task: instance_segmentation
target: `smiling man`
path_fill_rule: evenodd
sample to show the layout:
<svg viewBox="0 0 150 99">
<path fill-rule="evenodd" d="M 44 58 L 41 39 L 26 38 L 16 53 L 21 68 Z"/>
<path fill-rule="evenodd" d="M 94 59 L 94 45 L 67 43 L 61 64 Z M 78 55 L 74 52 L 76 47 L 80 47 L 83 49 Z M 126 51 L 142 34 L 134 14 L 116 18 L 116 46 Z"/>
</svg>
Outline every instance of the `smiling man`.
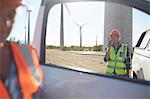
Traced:
<svg viewBox="0 0 150 99">
<path fill-rule="evenodd" d="M 121 33 L 117 30 L 113 29 L 110 33 L 109 35 L 109 39 L 108 37 L 109 41 L 108 46 L 106 50 L 106 54 L 104 58 L 104 61 L 107 62 L 108 62 L 107 65 L 106 73 L 114 76 L 124 77 L 128 77 L 129 76 L 130 62 L 130 55 L 129 53 L 127 44 L 121 44 L 120 41 L 121 37 Z"/>
</svg>

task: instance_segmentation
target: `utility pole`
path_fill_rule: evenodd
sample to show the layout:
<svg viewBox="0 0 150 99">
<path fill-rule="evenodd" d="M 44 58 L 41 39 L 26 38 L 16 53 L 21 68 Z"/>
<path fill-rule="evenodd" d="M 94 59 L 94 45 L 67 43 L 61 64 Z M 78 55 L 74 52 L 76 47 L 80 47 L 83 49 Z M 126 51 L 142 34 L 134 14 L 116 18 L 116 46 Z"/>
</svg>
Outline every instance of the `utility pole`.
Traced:
<svg viewBox="0 0 150 99">
<path fill-rule="evenodd" d="M 25 25 L 24 29 L 25 27 L 25 46 L 27 41 L 26 40 L 26 29 L 27 27 Z"/>
<path fill-rule="evenodd" d="M 30 14 L 32 11 L 32 6 L 28 5 L 24 5 L 24 6 L 26 9 L 26 14 L 25 27 L 24 26 L 25 30 L 25 44 L 30 44 Z M 27 37 L 26 39 L 26 28 L 28 28 L 28 36 L 27 34 L 28 38 L 28 41 L 26 41 Z M 26 26 L 27 19 L 28 17 L 28 26 Z"/>
<path fill-rule="evenodd" d="M 61 14 L 60 27 L 60 48 L 62 49 L 64 46 L 64 30 L 63 17 L 63 3 L 61 3 Z"/>
<path fill-rule="evenodd" d="M 96 37 L 96 48 L 97 46 L 97 35 Z"/>
<path fill-rule="evenodd" d="M 28 44 L 30 44 L 30 14 L 32 10 L 28 8 L 27 7 L 28 17 Z"/>
</svg>

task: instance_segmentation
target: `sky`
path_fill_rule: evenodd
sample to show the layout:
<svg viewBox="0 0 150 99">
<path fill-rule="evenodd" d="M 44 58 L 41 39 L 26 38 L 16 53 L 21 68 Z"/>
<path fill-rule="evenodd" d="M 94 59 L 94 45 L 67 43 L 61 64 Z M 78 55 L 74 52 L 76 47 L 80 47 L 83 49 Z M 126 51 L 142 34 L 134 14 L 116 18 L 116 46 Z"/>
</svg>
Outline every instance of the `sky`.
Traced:
<svg viewBox="0 0 150 99">
<path fill-rule="evenodd" d="M 82 28 L 83 42 L 83 46 L 92 46 L 96 44 L 96 35 L 97 37 L 98 44 L 103 44 L 104 23 L 104 2 L 83 2 L 81 3 L 71 3 L 67 4 L 68 7 L 71 13 L 71 15 L 68 13 L 66 8 L 64 6 L 64 32 L 65 46 L 75 45 L 79 45 L 79 27 L 74 24 L 76 23 L 80 25 L 87 24 Z M 46 44 L 49 45 L 59 45 L 60 25 L 60 4 L 53 6 L 49 13 L 48 20 L 47 29 L 46 40 Z M 145 30 L 150 29 L 150 15 L 144 13 L 136 9 L 133 9 L 133 46 L 135 45 L 138 39 L 142 32 L 147 31 Z M 27 26 L 26 18 L 27 20 L 26 12 L 26 8 L 22 7 L 21 8 L 17 10 L 16 21 L 14 25 L 14 27 L 11 32 L 12 32 L 9 38 L 14 37 L 18 40 L 24 41 L 25 31 L 25 26 Z M 32 5 L 31 20 L 31 41 L 33 38 L 34 30 L 36 23 L 38 12 L 41 2 L 41 0 L 27 0 L 27 5 L 28 3 L 31 7 Z"/>
</svg>

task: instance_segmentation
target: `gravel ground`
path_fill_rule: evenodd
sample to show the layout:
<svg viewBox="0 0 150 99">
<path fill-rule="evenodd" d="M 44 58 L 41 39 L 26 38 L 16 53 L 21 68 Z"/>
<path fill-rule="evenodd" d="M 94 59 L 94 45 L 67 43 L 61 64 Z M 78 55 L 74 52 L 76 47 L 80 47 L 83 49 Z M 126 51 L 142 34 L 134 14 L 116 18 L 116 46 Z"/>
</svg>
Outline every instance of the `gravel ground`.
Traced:
<svg viewBox="0 0 150 99">
<path fill-rule="evenodd" d="M 75 51 L 73 52 L 63 51 L 56 49 L 47 49 L 46 52 L 46 63 L 48 63 L 60 65 L 67 67 L 76 68 L 81 68 L 91 70 L 91 71 L 105 73 L 103 72 L 107 69 L 106 68 L 104 61 L 103 62 L 104 53 L 100 52 L 96 54 L 94 52 L 85 52 L 85 55 L 84 52 L 75 52 Z M 94 53 L 95 54 L 93 54 L 91 54 L 92 53 Z M 90 54 L 87 54 L 89 53 L 90 53 Z"/>
</svg>

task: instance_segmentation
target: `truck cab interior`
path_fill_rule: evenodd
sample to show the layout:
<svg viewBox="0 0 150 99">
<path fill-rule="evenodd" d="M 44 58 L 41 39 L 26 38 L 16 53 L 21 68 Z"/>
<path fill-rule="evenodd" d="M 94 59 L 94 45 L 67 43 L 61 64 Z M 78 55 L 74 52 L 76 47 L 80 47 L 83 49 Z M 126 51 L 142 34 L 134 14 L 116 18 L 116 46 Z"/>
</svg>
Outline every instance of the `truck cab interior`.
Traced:
<svg viewBox="0 0 150 99">
<path fill-rule="evenodd" d="M 138 10 L 147 17 L 146 22 L 150 22 L 150 5 L 150 0 L 42 0 L 39 8 L 38 15 L 36 20 L 32 44 L 36 49 L 39 56 L 40 62 L 44 75 L 44 83 L 43 87 L 46 99 L 107 99 L 109 98 L 114 99 L 150 99 L 150 64 L 149 66 L 150 60 L 150 30 L 138 31 L 132 29 L 133 24 L 129 24 L 131 19 L 123 18 L 127 19 L 123 21 L 123 25 L 118 25 L 119 29 L 122 26 L 128 26 L 121 30 L 127 32 L 122 34 L 123 36 L 121 39 L 125 42 L 130 43 L 127 45 L 134 46 L 134 51 L 131 47 L 129 52 L 133 53 L 132 59 L 135 61 L 131 60 L 132 66 L 134 70 L 131 70 L 131 77 L 127 78 L 123 78 L 115 76 L 111 76 L 105 73 L 102 69 L 106 69 L 105 64 L 103 60 L 105 54 L 103 49 L 108 45 L 100 47 L 103 42 L 107 43 L 108 42 L 107 38 L 108 34 L 106 36 L 104 32 L 108 32 L 105 25 L 101 28 L 101 36 L 95 35 L 93 36 L 94 40 L 93 46 L 98 46 L 99 44 L 100 49 L 95 51 L 94 48 L 96 47 L 87 47 L 83 44 L 83 49 L 77 50 L 79 52 L 75 52 L 69 49 L 81 48 L 81 43 L 77 42 L 80 44 L 80 47 L 75 45 L 68 47 L 64 47 L 63 51 L 58 48 L 60 42 L 58 34 L 62 29 L 60 23 L 57 25 L 53 22 L 60 22 L 61 18 L 60 17 L 61 10 L 59 8 L 58 13 L 53 13 L 56 6 L 60 8 L 62 3 L 64 4 L 65 13 L 63 17 L 64 17 L 64 32 L 65 40 L 68 35 L 68 44 L 75 39 L 82 40 L 74 37 L 79 37 L 79 33 L 81 33 L 81 28 L 83 25 L 83 36 L 82 34 L 83 39 L 88 38 L 87 40 L 92 42 L 92 32 L 96 32 L 93 30 L 90 35 L 84 36 L 84 33 L 88 27 L 94 27 L 95 25 L 92 26 L 92 21 L 87 20 L 79 24 L 75 19 L 77 16 L 73 12 L 73 8 L 71 10 L 71 5 L 79 3 L 85 3 L 85 8 L 87 4 L 95 4 L 102 3 L 102 5 L 108 4 L 108 9 L 110 5 L 107 3 L 111 3 L 115 5 L 119 5 L 120 8 L 126 7 L 132 11 L 135 9 L 135 13 Z M 103 19 L 100 23 L 107 24 L 107 28 L 111 28 L 110 22 L 113 22 L 111 18 L 106 18 L 104 15 L 112 13 L 111 15 L 115 15 L 115 13 L 119 15 L 120 13 L 116 11 L 107 13 L 103 11 Z M 93 66 L 94 64 L 87 63 L 84 66 L 84 61 L 88 61 L 95 62 L 94 58 L 95 59 L 99 60 L 99 58 L 103 61 L 95 61 L 100 66 Z M 142 61 L 146 61 L 144 62 L 144 66 L 140 65 L 140 67 L 136 65 L 138 60 L 135 59 L 138 57 L 140 57 Z M 70 33 L 70 31 L 73 31 L 72 27 L 76 27 L 76 35 Z M 140 50 L 140 45 L 142 44 L 142 40 L 146 46 L 144 49 Z M 141 58 L 142 57 L 137 55 L 142 52 L 147 58 Z M 135 32 L 140 32 L 132 35 L 133 31 L 129 31 L 125 28 L 129 28 Z M 106 6 L 99 6 L 99 10 L 100 9 L 106 10 Z M 67 20 L 73 20 L 67 28 Z M 58 44 L 51 46 L 53 44 L 48 44 L 48 41 Z M 100 45 L 99 40 L 104 37 L 104 39 Z M 94 10 L 87 9 L 87 12 L 94 12 Z M 79 22 L 88 17 L 89 16 L 84 16 Z M 80 9 L 75 6 L 73 7 L 77 9 L 76 14 Z M 143 40 L 146 35 L 148 35 L 145 42 Z M 71 66 L 70 59 L 72 59 L 71 61 L 75 65 Z M 132 40 L 132 42 L 127 41 L 128 38 Z M 65 14 L 69 16 L 68 18 L 65 18 Z M 144 24 L 141 23 L 137 29 Z M 104 19 L 111 19 L 108 22 Z M 65 34 L 68 30 L 70 34 Z M 132 36 L 136 36 L 134 41 Z M 141 69 L 142 67 L 142 72 L 137 72 Z M 89 14 L 90 17 L 93 17 L 92 14 Z M 150 24 L 146 27 L 150 28 Z M 55 24 L 58 28 L 54 28 Z M 74 57 L 70 56 L 72 55 L 77 55 Z M 64 60 L 67 63 L 63 64 Z M 125 33 L 130 32 L 129 35 Z M 128 10 L 124 10 L 124 14 L 125 12 Z M 56 61 L 55 58 L 59 58 Z M 61 63 L 57 63 L 58 60 Z M 89 67 L 86 68 L 87 64 Z M 130 16 L 133 18 L 135 16 Z M 141 19 L 140 23 L 141 21 L 145 19 Z M 81 66 L 76 66 L 79 64 Z M 87 13 L 85 12 L 80 14 Z M 99 20 L 95 20 L 98 22 Z M 64 58 L 69 57 L 66 59 Z M 81 52 L 84 51 L 84 53 Z M 143 52 L 146 51 L 146 53 Z"/>
</svg>

